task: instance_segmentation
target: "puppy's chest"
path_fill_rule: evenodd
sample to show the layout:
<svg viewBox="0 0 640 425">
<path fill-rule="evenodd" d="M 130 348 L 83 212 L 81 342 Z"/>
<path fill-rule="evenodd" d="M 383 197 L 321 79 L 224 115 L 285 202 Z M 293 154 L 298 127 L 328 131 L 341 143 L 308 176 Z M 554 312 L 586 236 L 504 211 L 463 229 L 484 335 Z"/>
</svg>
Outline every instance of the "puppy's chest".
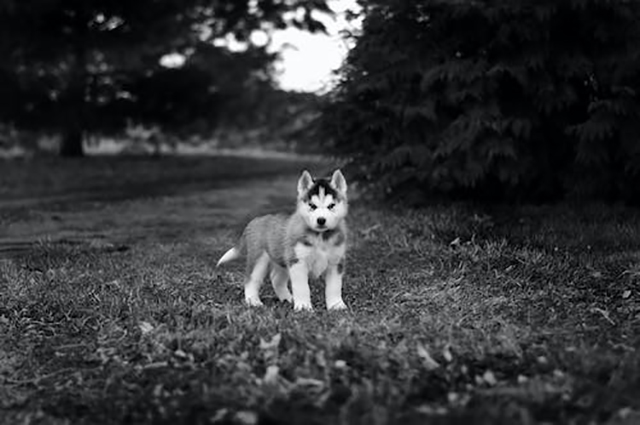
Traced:
<svg viewBox="0 0 640 425">
<path fill-rule="evenodd" d="M 335 241 L 329 240 L 325 240 L 320 236 L 308 237 L 296 244 L 295 253 L 298 261 L 302 261 L 306 263 L 310 273 L 317 278 L 325 272 L 329 265 L 336 265 L 343 257 L 345 253 L 345 247 L 344 243 L 336 245 Z"/>
</svg>

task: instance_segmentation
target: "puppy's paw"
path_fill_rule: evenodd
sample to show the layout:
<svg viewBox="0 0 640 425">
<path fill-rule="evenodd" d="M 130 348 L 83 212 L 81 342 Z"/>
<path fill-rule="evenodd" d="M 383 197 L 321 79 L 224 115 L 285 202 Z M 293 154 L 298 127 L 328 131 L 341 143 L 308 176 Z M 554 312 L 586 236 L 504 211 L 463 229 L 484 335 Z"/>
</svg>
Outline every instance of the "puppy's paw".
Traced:
<svg viewBox="0 0 640 425">
<path fill-rule="evenodd" d="M 262 307 L 263 305 L 262 301 L 257 297 L 247 297 L 249 298 L 245 298 L 245 302 L 248 306 L 253 307 Z"/>
<path fill-rule="evenodd" d="M 309 303 L 305 303 L 301 302 L 295 303 L 294 301 L 294 310 L 297 311 L 309 311 L 309 312 L 313 311 L 313 308 L 311 304 Z"/>
<path fill-rule="evenodd" d="M 342 301 L 341 299 L 336 302 L 335 302 L 327 307 L 328 310 L 343 310 L 347 309 L 347 307 L 343 300 Z"/>
</svg>

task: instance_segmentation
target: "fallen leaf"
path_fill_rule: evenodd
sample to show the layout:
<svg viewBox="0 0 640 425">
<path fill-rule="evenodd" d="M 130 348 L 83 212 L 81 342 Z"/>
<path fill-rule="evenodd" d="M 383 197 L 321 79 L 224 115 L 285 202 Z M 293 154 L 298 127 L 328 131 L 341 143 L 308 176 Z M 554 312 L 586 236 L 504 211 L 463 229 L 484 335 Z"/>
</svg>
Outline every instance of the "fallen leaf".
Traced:
<svg viewBox="0 0 640 425">
<path fill-rule="evenodd" d="M 449 363 L 451 363 L 453 360 L 453 356 L 450 350 L 450 346 L 448 345 L 446 345 L 443 350 L 443 358 Z"/>
<path fill-rule="evenodd" d="M 255 412 L 251 411 L 239 411 L 234 415 L 235 417 L 236 422 L 237 422 L 243 425 L 254 425 L 258 423 L 258 416 Z"/>
<path fill-rule="evenodd" d="M 154 387 L 153 392 L 154 397 L 159 398 L 162 394 L 164 389 L 162 384 L 158 384 Z"/>
<path fill-rule="evenodd" d="M 269 385 L 275 385 L 277 382 L 279 374 L 279 367 L 276 365 L 271 365 L 269 366 L 268 366 L 263 379 L 264 383 L 268 384 Z"/>
<path fill-rule="evenodd" d="M 301 378 L 297 378 L 294 384 L 297 386 L 303 386 L 320 387 L 324 387 L 325 383 L 322 381 L 317 379 L 309 378 L 303 378 L 299 377 Z"/>
<path fill-rule="evenodd" d="M 345 368 L 347 365 L 346 361 L 342 360 L 336 360 L 334 364 L 335 367 L 339 369 Z"/>
<path fill-rule="evenodd" d="M 440 416 L 445 415 L 448 413 L 448 409 L 442 406 L 421 405 L 416 408 L 416 412 L 426 415 L 433 416 Z"/>
<path fill-rule="evenodd" d="M 631 295 L 631 290 L 625 290 L 622 295 L 623 300 L 624 299 L 628 299 Z"/>
<path fill-rule="evenodd" d="M 617 411 L 613 420 L 608 423 L 615 425 L 637 425 L 640 421 L 640 410 L 635 410 L 629 407 L 624 407 Z"/>
<path fill-rule="evenodd" d="M 224 408 L 217 410 L 214 416 L 210 417 L 209 422 L 214 424 L 222 421 L 227 418 L 226 417 L 228 413 L 228 409 Z"/>
<path fill-rule="evenodd" d="M 139 323 L 138 326 L 141 331 L 144 336 L 152 331 L 153 331 L 154 327 L 149 322 L 143 321 Z"/>
<path fill-rule="evenodd" d="M 275 334 L 269 341 L 260 338 L 260 349 L 262 350 L 264 358 L 267 363 L 276 363 L 278 356 L 278 348 L 281 341 L 281 334 Z"/>
<path fill-rule="evenodd" d="M 486 370 L 482 377 L 483 381 L 489 385 L 491 386 L 495 386 L 498 382 L 494 374 L 491 370 Z"/>
<path fill-rule="evenodd" d="M 315 353 L 316 364 L 322 368 L 326 368 L 327 366 L 327 364 L 325 356 L 324 351 L 319 351 Z"/>
<path fill-rule="evenodd" d="M 434 370 L 440 367 L 439 363 L 432 358 L 432 357 L 424 345 L 418 342 L 417 347 L 417 353 L 419 357 L 423 360 L 425 366 L 429 371 Z"/>
<path fill-rule="evenodd" d="M 147 370 L 157 369 L 161 368 L 168 367 L 168 362 L 164 361 L 158 361 L 160 362 L 155 362 L 149 363 L 143 366 L 142 369 Z"/>
<path fill-rule="evenodd" d="M 260 349 L 265 350 L 272 350 L 277 349 L 281 341 L 281 333 L 276 333 L 269 341 L 263 340 L 265 339 L 260 338 Z"/>
</svg>

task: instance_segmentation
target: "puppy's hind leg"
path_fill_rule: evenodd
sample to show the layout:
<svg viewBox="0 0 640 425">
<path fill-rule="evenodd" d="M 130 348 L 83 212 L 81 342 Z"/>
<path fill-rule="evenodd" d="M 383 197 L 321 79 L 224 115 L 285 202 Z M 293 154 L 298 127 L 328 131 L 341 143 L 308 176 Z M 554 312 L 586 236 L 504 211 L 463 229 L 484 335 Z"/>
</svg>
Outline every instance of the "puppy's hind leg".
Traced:
<svg viewBox="0 0 640 425">
<path fill-rule="evenodd" d="M 289 274 L 287 269 L 271 261 L 271 267 L 270 278 L 272 285 L 277 297 L 281 301 L 292 302 L 293 298 L 288 286 Z"/>
<path fill-rule="evenodd" d="M 264 252 L 258 256 L 251 270 L 250 276 L 245 284 L 244 293 L 245 291 L 245 302 L 250 306 L 263 306 L 259 296 L 259 291 L 262 284 L 267 273 L 270 261 L 268 253 Z"/>
</svg>

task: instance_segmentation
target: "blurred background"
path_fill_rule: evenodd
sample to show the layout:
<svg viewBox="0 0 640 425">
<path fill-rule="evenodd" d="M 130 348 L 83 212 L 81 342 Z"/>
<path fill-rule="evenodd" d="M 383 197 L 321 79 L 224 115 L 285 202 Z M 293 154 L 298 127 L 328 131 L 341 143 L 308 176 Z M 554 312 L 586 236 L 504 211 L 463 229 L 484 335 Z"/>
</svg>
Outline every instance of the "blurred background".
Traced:
<svg viewBox="0 0 640 425">
<path fill-rule="evenodd" d="M 402 198 L 404 202 L 419 203 L 436 198 L 494 201 L 545 202 L 567 199 L 592 199 L 637 203 L 640 190 L 640 136 L 638 92 L 640 80 L 639 2 L 567 1 L 531 1 L 269 0 L 45 0 L 1 0 L 0 15 L 0 155 L 7 157 L 114 155 L 206 155 L 234 152 L 289 155 L 313 153 L 340 159 L 351 177 L 376 196 Z"/>
<path fill-rule="evenodd" d="M 327 92 L 333 85 L 332 71 L 338 68 L 347 51 L 342 32 L 350 27 L 346 11 L 357 6 L 354 1 L 203 1 L 153 0 L 137 2 L 105 0 L 16 1 L 4 0 L 0 3 L 2 65 L 0 69 L 0 149 L 4 156 L 32 155 L 47 152 L 69 157 L 110 153 L 139 153 L 166 154 L 203 152 L 226 148 L 286 150 L 310 148 L 300 145 L 298 134 L 317 113 L 318 95 Z"/>
</svg>

